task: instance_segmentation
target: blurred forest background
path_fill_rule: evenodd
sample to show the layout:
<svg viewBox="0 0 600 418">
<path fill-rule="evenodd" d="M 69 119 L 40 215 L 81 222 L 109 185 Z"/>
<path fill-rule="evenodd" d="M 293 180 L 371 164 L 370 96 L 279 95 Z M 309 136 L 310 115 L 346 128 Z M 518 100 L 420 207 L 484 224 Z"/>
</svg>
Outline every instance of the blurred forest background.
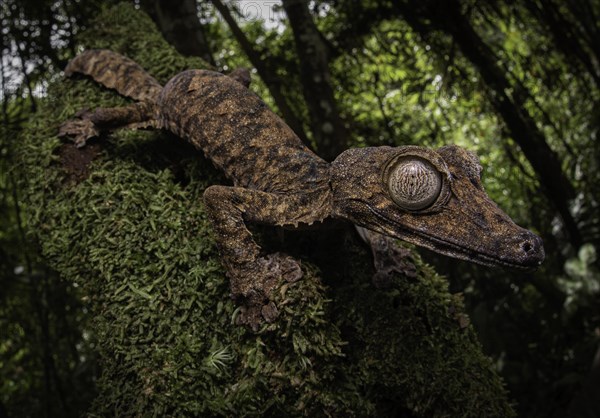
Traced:
<svg viewBox="0 0 600 418">
<path fill-rule="evenodd" d="M 589 411 L 576 416 L 600 416 L 600 281 L 597 252 L 600 236 L 600 146 L 598 140 L 600 120 L 600 0 L 515 0 L 510 2 L 462 0 L 377 0 L 253 1 L 141 0 L 134 2 L 151 16 L 166 38 L 182 54 L 199 56 L 224 73 L 241 66 L 253 68 L 253 89 L 268 102 L 303 139 L 328 160 L 347 147 L 412 144 L 433 147 L 456 143 L 478 153 L 484 168 L 483 180 L 488 194 L 519 224 L 535 231 L 544 238 L 547 257 L 541 269 L 533 275 L 490 269 L 426 253 L 424 257 L 449 279 L 452 292 L 463 292 L 469 314 L 487 354 L 492 357 L 523 417 L 565 416 L 567 411 Z M 88 318 L 77 289 L 47 268 L 36 247 L 28 238 L 17 181 L 20 173 L 13 163 L 13 147 L 26 120 L 33 116 L 49 81 L 62 77 L 61 71 L 78 50 L 76 35 L 111 1 L 41 0 L 3 0 L 0 6 L 1 61 L 0 222 L 0 416 L 79 416 L 93 398 L 97 368 L 86 322 Z"/>
</svg>

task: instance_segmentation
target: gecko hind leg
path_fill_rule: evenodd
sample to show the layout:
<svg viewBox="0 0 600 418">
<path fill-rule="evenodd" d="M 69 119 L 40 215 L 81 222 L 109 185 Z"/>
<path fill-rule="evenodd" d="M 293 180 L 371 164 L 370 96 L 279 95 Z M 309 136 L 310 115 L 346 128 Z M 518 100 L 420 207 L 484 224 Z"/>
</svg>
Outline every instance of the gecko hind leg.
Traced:
<svg viewBox="0 0 600 418">
<path fill-rule="evenodd" d="M 66 121 L 60 126 L 58 136 L 61 137 L 71 137 L 77 147 L 81 147 L 85 146 L 88 139 L 99 136 L 103 133 L 125 128 L 134 129 L 139 129 L 147 127 L 160 127 L 160 123 L 156 117 L 156 107 L 154 103 L 146 102 L 138 102 L 127 106 L 108 108 L 98 108 L 92 111 L 84 109 L 76 113 L 74 118 Z"/>
</svg>

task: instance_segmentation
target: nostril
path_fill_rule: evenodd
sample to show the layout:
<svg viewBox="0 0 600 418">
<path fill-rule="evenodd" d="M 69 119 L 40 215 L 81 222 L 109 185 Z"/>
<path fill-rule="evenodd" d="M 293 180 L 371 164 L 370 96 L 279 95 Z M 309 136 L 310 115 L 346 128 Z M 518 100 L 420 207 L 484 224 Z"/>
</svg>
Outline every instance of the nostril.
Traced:
<svg viewBox="0 0 600 418">
<path fill-rule="evenodd" d="M 519 236 L 515 246 L 512 248 L 519 254 L 515 254 L 521 261 L 523 263 L 533 267 L 539 266 L 543 261 L 545 257 L 542 240 L 535 234 L 528 232 Z"/>
</svg>

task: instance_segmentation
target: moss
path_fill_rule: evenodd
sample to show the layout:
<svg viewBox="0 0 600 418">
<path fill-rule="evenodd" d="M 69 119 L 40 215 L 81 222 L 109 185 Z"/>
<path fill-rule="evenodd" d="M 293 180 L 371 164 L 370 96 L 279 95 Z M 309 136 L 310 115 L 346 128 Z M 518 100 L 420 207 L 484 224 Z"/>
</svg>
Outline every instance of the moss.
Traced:
<svg viewBox="0 0 600 418">
<path fill-rule="evenodd" d="M 377 290 L 370 284 L 369 254 L 348 234 L 342 233 L 343 243 L 334 256 L 316 255 L 319 267 L 304 259 L 304 279 L 284 286 L 276 292 L 281 312 L 277 322 L 254 333 L 233 324 L 237 309 L 229 297 L 228 287 L 203 209 L 201 195 L 209 183 L 222 180 L 209 163 L 172 135 L 158 132 L 118 132 L 88 148 L 86 158 L 73 158 L 73 150 L 56 138 L 58 125 L 82 107 L 115 106 L 128 101 L 86 79 L 60 80 L 50 86 L 48 97 L 28 126 L 18 149 L 32 237 L 39 242 L 45 258 L 63 277 L 81 287 L 94 318 L 88 327 L 102 362 L 98 396 L 88 415 L 93 416 L 361 416 L 504 417 L 513 415 L 501 382 L 485 357 L 471 327 L 466 323 L 460 298 L 449 294 L 446 282 L 414 255 L 418 278 L 395 277 L 391 290 Z M 105 11 L 80 39 L 87 48 L 106 47 L 129 55 L 162 81 L 185 68 L 207 66 L 198 59 L 180 57 L 159 35 L 149 18 L 125 3 Z M 292 253 L 302 254 L 303 232 L 290 245 Z M 275 235 L 267 228 L 264 235 Z"/>
</svg>

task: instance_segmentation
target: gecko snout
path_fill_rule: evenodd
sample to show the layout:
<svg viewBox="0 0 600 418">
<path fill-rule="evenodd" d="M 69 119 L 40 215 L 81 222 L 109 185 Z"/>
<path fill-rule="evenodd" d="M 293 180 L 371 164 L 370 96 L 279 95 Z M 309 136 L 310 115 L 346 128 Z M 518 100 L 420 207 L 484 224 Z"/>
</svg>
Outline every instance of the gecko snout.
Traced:
<svg viewBox="0 0 600 418">
<path fill-rule="evenodd" d="M 542 238 L 532 233 L 527 231 L 520 235 L 517 242 L 517 249 L 523 265 L 532 268 L 538 267 L 543 261 L 545 257 Z"/>
</svg>

